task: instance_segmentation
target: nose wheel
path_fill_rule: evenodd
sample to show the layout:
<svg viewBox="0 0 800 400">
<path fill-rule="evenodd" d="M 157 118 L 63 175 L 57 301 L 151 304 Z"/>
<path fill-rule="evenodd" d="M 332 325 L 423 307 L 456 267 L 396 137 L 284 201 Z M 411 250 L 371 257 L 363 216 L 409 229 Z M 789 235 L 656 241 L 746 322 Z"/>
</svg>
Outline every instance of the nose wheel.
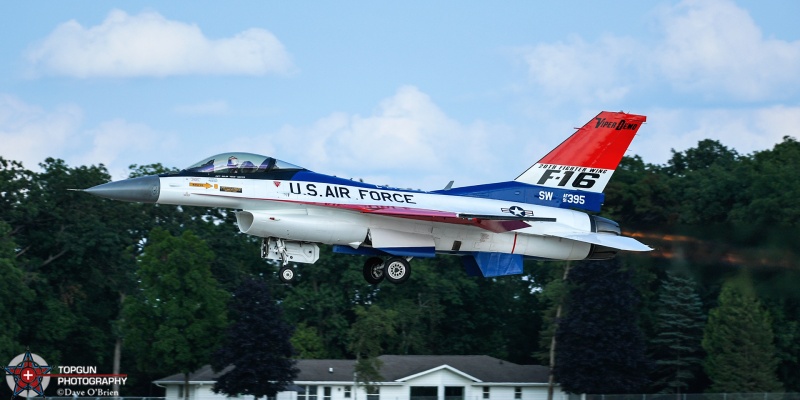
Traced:
<svg viewBox="0 0 800 400">
<path fill-rule="evenodd" d="M 288 266 L 284 266 L 280 268 L 279 273 L 279 278 L 281 282 L 286 283 L 290 283 L 294 280 L 295 276 L 295 272 L 293 268 Z"/>
</svg>

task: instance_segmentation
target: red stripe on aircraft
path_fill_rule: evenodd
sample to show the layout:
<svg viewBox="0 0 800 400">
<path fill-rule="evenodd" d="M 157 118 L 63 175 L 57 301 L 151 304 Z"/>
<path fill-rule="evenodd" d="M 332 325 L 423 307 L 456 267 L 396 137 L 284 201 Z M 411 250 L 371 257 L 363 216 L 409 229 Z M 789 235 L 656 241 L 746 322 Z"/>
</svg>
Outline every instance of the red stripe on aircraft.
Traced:
<svg viewBox="0 0 800 400">
<path fill-rule="evenodd" d="M 511 251 L 511 254 L 514 254 L 515 249 L 517 242 L 517 238 L 518 234 L 516 232 L 514 235 L 514 239 Z"/>
</svg>

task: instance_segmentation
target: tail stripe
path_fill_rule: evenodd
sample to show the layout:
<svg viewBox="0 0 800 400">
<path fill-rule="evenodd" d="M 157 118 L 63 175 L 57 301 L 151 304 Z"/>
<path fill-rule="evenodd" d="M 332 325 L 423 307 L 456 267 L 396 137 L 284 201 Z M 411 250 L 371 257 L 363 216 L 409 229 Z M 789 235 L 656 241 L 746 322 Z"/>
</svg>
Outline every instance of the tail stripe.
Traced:
<svg viewBox="0 0 800 400">
<path fill-rule="evenodd" d="M 514 180 L 520 182 L 548 187 L 581 190 L 595 192 L 602 192 L 640 127 L 646 120 L 646 116 L 617 112 L 601 112 L 566 140 Z"/>
</svg>

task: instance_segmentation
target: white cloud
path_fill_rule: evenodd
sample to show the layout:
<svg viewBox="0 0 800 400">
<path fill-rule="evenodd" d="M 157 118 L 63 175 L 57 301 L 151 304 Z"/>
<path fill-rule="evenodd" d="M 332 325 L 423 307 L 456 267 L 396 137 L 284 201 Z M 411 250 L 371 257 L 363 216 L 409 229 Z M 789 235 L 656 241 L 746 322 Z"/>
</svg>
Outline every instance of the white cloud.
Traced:
<svg viewBox="0 0 800 400">
<path fill-rule="evenodd" d="M 629 155 L 639 154 L 645 162 L 664 165 L 671 156 L 671 148 L 679 152 L 698 146 L 698 142 L 705 139 L 716 140 L 743 155 L 758 151 L 771 149 L 777 143 L 781 142 L 784 136 L 797 136 L 796 128 L 800 122 L 800 107 L 771 106 L 762 108 L 734 110 L 721 109 L 703 110 L 675 109 L 670 110 L 658 109 L 647 112 L 649 122 L 642 127 L 632 144 Z"/>
<path fill-rule="evenodd" d="M 509 163 L 498 155 L 521 152 L 513 140 L 495 141 L 499 137 L 510 138 L 509 128 L 498 126 L 488 126 L 479 120 L 467 125 L 449 118 L 427 95 L 415 87 L 406 86 L 398 89 L 394 95 L 382 100 L 371 115 L 363 116 L 338 112 L 319 119 L 309 127 L 286 126 L 278 132 L 234 141 L 234 148 L 252 148 L 256 144 L 274 149 L 272 156 L 323 173 L 364 180 L 370 183 L 427 189 L 441 188 L 451 179 L 456 179 L 458 185 L 485 183 L 498 178 L 512 180 L 521 170 L 508 170 Z M 533 162 L 524 164 L 526 169 Z"/>
<path fill-rule="evenodd" d="M 136 15 L 128 15 L 125 11 L 113 10 L 100 25 L 85 27 L 73 19 L 60 25 L 48 36 L 29 50 L 27 56 L 35 74 L 67 75 L 80 78 L 97 77 L 171 76 L 192 74 L 229 75 L 264 75 L 270 73 L 289 73 L 292 68 L 292 63 L 282 44 L 272 33 L 260 28 L 252 28 L 239 33 L 232 37 L 214 40 L 206 37 L 198 26 L 168 19 L 155 12 L 146 12 Z"/>
<path fill-rule="evenodd" d="M 177 147 L 177 140 L 171 135 L 156 131 L 144 124 L 128 122 L 122 119 L 115 119 L 100 124 L 95 128 L 86 131 L 85 136 L 90 137 L 91 144 L 87 146 L 87 151 L 75 155 L 73 162 L 77 165 L 91 165 L 104 164 L 115 179 L 127 176 L 129 164 L 146 164 L 150 162 L 158 162 L 153 158 L 169 153 Z"/>
<path fill-rule="evenodd" d="M 643 39 L 609 35 L 591 41 L 575 36 L 564 42 L 544 43 L 522 50 L 520 56 L 527 66 L 530 80 L 544 91 L 548 99 L 573 101 L 582 104 L 597 102 L 605 103 L 629 97 L 633 93 L 660 81 L 682 93 L 699 94 L 704 98 L 731 99 L 742 101 L 761 101 L 771 99 L 783 99 L 797 92 L 800 76 L 800 41 L 788 41 L 764 37 L 761 30 L 746 11 L 729 0 L 686 0 L 674 6 L 663 8 L 657 14 L 659 39 L 654 43 L 648 43 Z"/>
<path fill-rule="evenodd" d="M 629 93 L 631 82 L 627 80 L 625 71 L 635 67 L 635 63 L 640 56 L 639 45 L 632 39 L 610 36 L 605 36 L 594 42 L 588 43 L 578 36 L 571 37 L 565 42 L 549 43 L 541 44 L 521 51 L 521 55 L 527 66 L 530 80 L 544 89 L 549 98 L 559 100 L 574 100 L 580 102 L 600 101 L 604 102 L 620 99 Z"/>
<path fill-rule="evenodd" d="M 82 129 L 83 111 L 75 105 L 61 105 L 52 110 L 46 110 L 34 105 L 28 104 L 13 96 L 0 94 L 0 156 L 8 160 L 20 161 L 26 169 L 35 171 L 39 170 L 38 164 L 43 162 L 47 157 L 62 159 L 71 166 L 104 164 L 114 179 L 127 177 L 129 164 L 144 164 L 162 161 L 164 156 L 174 154 L 178 144 L 174 135 L 156 131 L 144 124 L 134 123 L 119 119 L 104 122 L 92 129 Z"/>
<path fill-rule="evenodd" d="M 741 100 L 760 100 L 787 94 L 786 85 L 797 85 L 800 81 L 800 41 L 791 42 L 764 38 L 761 30 L 746 11 L 727 0 L 687 0 L 663 13 L 661 18 L 664 32 L 663 42 L 656 48 L 654 54 L 664 75 L 677 87 L 685 91 L 707 93 L 711 91 L 719 96 L 732 95 Z"/>
<path fill-rule="evenodd" d="M 83 114 L 79 107 L 72 105 L 64 105 L 50 111 L 28 104 L 13 96 L 0 94 L 0 153 L 4 158 L 22 162 L 26 169 L 36 169 L 38 164 L 48 157 L 58 157 L 64 150 L 76 147 L 75 137 L 76 131 L 83 118 Z"/>
</svg>

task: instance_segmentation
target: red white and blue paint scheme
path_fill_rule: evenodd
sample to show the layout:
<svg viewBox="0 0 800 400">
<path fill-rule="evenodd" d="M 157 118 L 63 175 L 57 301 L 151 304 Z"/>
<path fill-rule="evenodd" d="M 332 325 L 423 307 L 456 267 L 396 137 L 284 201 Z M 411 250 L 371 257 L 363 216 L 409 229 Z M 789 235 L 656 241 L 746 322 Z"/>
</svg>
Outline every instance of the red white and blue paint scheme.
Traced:
<svg viewBox="0 0 800 400">
<path fill-rule="evenodd" d="M 94 195 L 117 200 L 190 206 L 235 208 L 240 232 L 264 238 L 261 253 L 263 258 L 282 261 L 280 277 L 285 283 L 294 279 L 293 263 L 315 263 L 319 257 L 318 243 L 332 245 L 335 252 L 368 256 L 363 269 L 365 279 L 374 285 L 385 279 L 395 283 L 405 282 L 410 274 L 410 260 L 414 257 L 433 257 L 437 254 L 460 255 L 468 273 L 490 277 L 523 273 L 523 259 L 558 260 L 604 259 L 613 257 L 618 251 L 648 251 L 652 249 L 630 237 L 621 236 L 618 223 L 587 213 L 599 211 L 604 199 L 603 190 L 646 117 L 619 112 L 601 112 L 561 144 L 512 181 L 456 188 L 449 187 L 433 191 L 417 191 L 369 184 L 317 173 L 270 157 L 248 153 L 225 153 L 207 158 L 177 173 L 140 177 L 98 185 L 85 191 Z"/>
</svg>

